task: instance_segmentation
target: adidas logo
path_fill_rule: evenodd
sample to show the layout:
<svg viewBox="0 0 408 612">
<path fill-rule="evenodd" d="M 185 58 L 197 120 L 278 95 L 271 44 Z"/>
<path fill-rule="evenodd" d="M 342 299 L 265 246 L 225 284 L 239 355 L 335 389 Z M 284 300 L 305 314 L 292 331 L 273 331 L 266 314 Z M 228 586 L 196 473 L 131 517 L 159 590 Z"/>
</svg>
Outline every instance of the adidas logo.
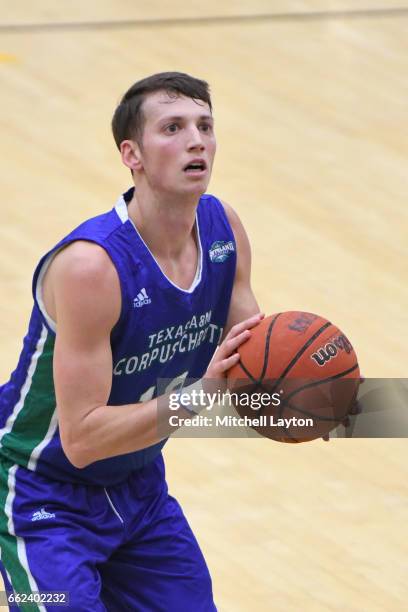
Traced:
<svg viewBox="0 0 408 612">
<path fill-rule="evenodd" d="M 40 508 L 42 509 L 33 513 L 31 521 L 33 522 L 35 521 L 47 519 L 51 518 L 55 518 L 55 514 L 46 512 L 44 508 Z"/>
<path fill-rule="evenodd" d="M 148 296 L 145 288 L 142 288 L 138 294 L 136 298 L 135 297 L 133 301 L 133 305 L 135 308 L 139 308 L 143 306 L 147 305 L 151 303 L 151 299 Z"/>
</svg>

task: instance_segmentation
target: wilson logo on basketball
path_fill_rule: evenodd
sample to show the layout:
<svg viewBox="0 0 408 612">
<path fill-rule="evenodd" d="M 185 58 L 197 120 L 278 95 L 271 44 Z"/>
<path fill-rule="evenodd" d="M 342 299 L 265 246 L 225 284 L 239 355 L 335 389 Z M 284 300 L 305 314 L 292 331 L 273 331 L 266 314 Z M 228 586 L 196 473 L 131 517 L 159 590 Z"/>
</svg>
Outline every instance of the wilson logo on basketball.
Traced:
<svg viewBox="0 0 408 612">
<path fill-rule="evenodd" d="M 316 362 L 318 366 L 322 367 L 329 361 L 334 358 L 338 355 L 340 351 L 344 350 L 348 355 L 353 349 L 351 344 L 344 334 L 341 334 L 340 336 L 333 338 L 334 339 L 321 347 L 314 353 L 311 356 L 311 360 L 312 359 Z"/>
</svg>

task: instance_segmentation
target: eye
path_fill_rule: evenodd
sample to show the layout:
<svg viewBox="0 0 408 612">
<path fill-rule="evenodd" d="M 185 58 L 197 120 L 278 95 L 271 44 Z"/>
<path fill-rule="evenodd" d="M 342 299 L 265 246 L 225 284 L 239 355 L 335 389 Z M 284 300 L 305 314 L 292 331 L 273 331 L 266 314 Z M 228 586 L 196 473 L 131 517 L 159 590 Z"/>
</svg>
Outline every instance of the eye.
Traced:
<svg viewBox="0 0 408 612">
<path fill-rule="evenodd" d="M 168 132 L 171 133 L 176 133 L 179 127 L 177 123 L 173 123 L 169 125 L 164 129 Z"/>
<path fill-rule="evenodd" d="M 212 129 L 212 125 L 208 123 L 202 123 L 200 127 L 202 131 L 206 132 L 210 132 Z"/>
</svg>

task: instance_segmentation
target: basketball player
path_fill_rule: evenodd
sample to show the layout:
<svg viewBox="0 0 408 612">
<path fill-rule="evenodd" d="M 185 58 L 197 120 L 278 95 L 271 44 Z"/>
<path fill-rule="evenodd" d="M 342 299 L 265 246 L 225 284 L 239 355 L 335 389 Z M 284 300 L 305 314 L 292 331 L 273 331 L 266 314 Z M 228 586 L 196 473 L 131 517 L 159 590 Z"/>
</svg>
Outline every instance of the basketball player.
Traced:
<svg viewBox="0 0 408 612">
<path fill-rule="evenodd" d="M 0 393 L 0 536 L 2 571 L 7 587 L 20 595 L 19 610 L 53 610 L 61 592 L 68 592 L 70 611 L 117 611 L 208 612 L 215 610 L 210 575 L 198 544 L 176 500 L 168 494 L 161 451 L 167 437 L 157 430 L 159 378 L 167 378 L 178 384 L 187 378 L 220 379 L 239 358 L 235 349 L 250 336 L 250 331 L 262 318 L 250 286 L 250 248 L 243 226 L 232 208 L 211 195 L 203 195 L 209 182 L 216 148 L 211 101 L 206 82 L 181 73 L 159 73 L 134 84 L 123 97 L 112 119 L 113 133 L 124 164 L 131 170 L 134 186 L 120 196 L 112 210 L 82 223 L 44 256 L 35 271 L 33 281 L 34 307 L 19 364 Z M 28 603 L 27 594 L 38 591 L 37 604 Z"/>
</svg>

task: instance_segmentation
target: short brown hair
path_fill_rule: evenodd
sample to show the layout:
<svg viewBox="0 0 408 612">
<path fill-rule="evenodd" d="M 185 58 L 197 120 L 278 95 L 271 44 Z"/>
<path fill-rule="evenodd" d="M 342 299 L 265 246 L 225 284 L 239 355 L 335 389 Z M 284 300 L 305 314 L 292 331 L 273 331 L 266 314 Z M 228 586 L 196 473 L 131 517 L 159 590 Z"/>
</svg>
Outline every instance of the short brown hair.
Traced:
<svg viewBox="0 0 408 612">
<path fill-rule="evenodd" d="M 181 95 L 206 102 L 212 112 L 212 107 L 208 83 L 184 73 L 176 72 L 161 72 L 145 78 L 133 84 L 123 96 L 112 118 L 112 131 L 118 150 L 123 140 L 134 138 L 140 143 L 143 135 L 144 119 L 142 108 L 146 95 L 162 90 L 166 91 L 170 95 L 177 96 Z"/>
</svg>

